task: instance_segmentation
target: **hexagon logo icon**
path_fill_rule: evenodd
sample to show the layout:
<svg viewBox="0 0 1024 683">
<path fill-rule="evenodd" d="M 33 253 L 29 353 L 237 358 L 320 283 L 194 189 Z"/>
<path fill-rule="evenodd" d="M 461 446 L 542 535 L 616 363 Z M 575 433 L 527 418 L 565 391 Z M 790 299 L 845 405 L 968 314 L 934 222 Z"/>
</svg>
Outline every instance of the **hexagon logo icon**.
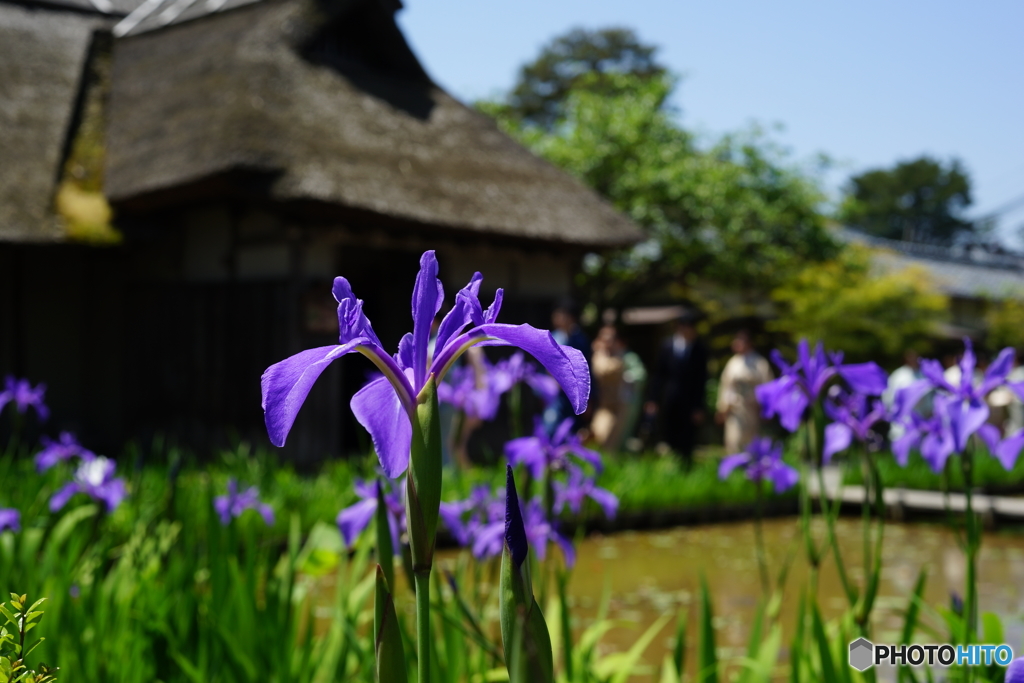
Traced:
<svg viewBox="0 0 1024 683">
<path fill-rule="evenodd" d="M 857 670 L 862 672 L 869 668 L 873 665 L 873 644 L 864 638 L 859 638 L 849 644 L 849 664 Z"/>
</svg>

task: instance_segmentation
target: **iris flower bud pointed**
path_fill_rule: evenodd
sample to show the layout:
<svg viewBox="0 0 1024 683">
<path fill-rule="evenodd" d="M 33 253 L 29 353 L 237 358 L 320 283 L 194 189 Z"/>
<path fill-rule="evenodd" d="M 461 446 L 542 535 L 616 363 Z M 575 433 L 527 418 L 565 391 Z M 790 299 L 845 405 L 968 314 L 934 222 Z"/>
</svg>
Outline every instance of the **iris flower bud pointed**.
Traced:
<svg viewBox="0 0 1024 683">
<path fill-rule="evenodd" d="M 388 582 L 380 565 L 377 565 L 374 622 L 375 648 L 377 679 L 378 683 L 405 683 L 407 679 L 406 665 L 401 635 L 397 620 L 397 616 Z"/>
<path fill-rule="evenodd" d="M 533 595 L 528 556 L 528 542 L 511 466 L 507 466 L 505 534 L 500 577 L 500 623 L 506 664 L 511 681 L 528 680 L 534 683 L 547 683 L 553 680 L 553 658 L 550 637 L 542 612 Z"/>
</svg>

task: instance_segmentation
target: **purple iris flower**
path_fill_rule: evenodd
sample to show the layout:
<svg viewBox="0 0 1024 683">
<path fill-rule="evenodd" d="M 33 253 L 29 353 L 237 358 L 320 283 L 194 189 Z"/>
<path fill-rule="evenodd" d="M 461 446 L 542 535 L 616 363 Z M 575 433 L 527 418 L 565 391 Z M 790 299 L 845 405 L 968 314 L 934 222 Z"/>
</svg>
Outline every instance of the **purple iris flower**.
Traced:
<svg viewBox="0 0 1024 683">
<path fill-rule="evenodd" d="M 339 512 L 336 521 L 346 546 L 351 546 L 377 513 L 378 501 L 378 490 L 382 488 L 380 481 L 368 482 L 356 480 L 354 490 L 361 500 Z M 400 538 L 406 530 L 405 507 L 402 493 L 404 486 L 400 483 L 393 483 L 391 491 L 383 493 L 383 499 L 385 503 L 390 534 L 395 555 L 401 554 Z"/>
<path fill-rule="evenodd" d="M 570 455 L 593 466 L 596 472 L 602 471 L 602 459 L 600 453 L 585 447 L 573 431 L 574 423 L 573 418 L 567 418 L 558 425 L 551 436 L 548 435 L 541 418 L 536 418 L 534 436 L 516 438 L 506 443 L 505 453 L 511 466 L 524 465 L 535 479 L 543 476 L 546 471 L 564 469 L 570 464 Z"/>
<path fill-rule="evenodd" d="M 227 484 L 227 495 L 214 497 L 214 508 L 220 518 L 221 524 L 225 526 L 229 524 L 231 520 L 239 517 L 247 510 L 252 509 L 258 511 L 268 526 L 273 526 L 275 517 L 272 507 L 260 501 L 258 488 L 253 486 L 243 491 L 239 490 L 237 481 L 232 477 Z"/>
<path fill-rule="evenodd" d="M 580 512 L 584 499 L 589 497 L 601 506 L 606 516 L 611 520 L 615 517 L 619 503 L 618 498 L 608 490 L 596 486 L 594 479 L 586 476 L 580 468 L 575 466 L 569 466 L 567 482 L 563 483 L 558 481 L 552 483 L 555 495 L 554 504 L 554 512 L 560 512 L 567 506 L 575 515 Z"/>
<path fill-rule="evenodd" d="M 463 501 L 445 502 L 440 503 L 439 516 L 459 545 L 465 547 L 472 547 L 477 534 L 482 527 L 499 519 L 503 516 L 504 501 L 492 495 L 490 488 L 484 484 L 473 488 L 469 497 Z"/>
<path fill-rule="evenodd" d="M 57 440 L 52 440 L 45 436 L 41 438 L 43 448 L 35 457 L 36 470 L 41 473 L 48 470 L 60 462 L 68 461 L 72 458 L 77 457 L 84 462 L 95 459 L 95 454 L 78 443 L 76 437 L 70 432 L 62 431 Z"/>
<path fill-rule="evenodd" d="M 469 499 L 441 504 L 440 516 L 460 546 L 469 547 L 475 559 L 482 560 L 500 556 L 506 533 L 506 520 L 509 509 L 506 492 L 500 491 L 491 492 L 486 486 L 474 487 Z M 516 495 L 515 507 L 524 526 L 525 540 L 535 548 L 539 558 L 544 559 L 549 541 L 561 547 L 567 566 L 571 567 L 575 561 L 575 552 L 570 541 L 558 531 L 557 525 L 546 518 L 540 500 L 535 498 L 524 506 Z"/>
<path fill-rule="evenodd" d="M 940 394 L 950 399 L 941 403 L 952 436 L 955 452 L 963 452 L 970 436 L 977 432 L 986 422 L 989 416 L 989 409 L 985 399 L 990 392 L 1005 383 L 1013 367 L 1014 352 L 1012 348 L 1005 348 L 986 370 L 980 382 L 975 384 L 974 373 L 976 365 L 976 359 L 970 338 L 964 337 L 965 350 L 958 364 L 960 379 L 956 385 L 947 381 L 941 363 L 932 359 L 921 359 L 920 366 L 922 373 Z"/>
<path fill-rule="evenodd" d="M 423 253 L 412 296 L 413 332 L 402 337 L 395 357 L 386 353 L 346 279 L 340 276 L 334 280 L 333 293 L 338 302 L 339 344 L 307 350 L 269 367 L 262 376 L 263 409 L 271 443 L 282 447 L 301 406 L 317 378 L 332 361 L 354 351 L 364 354 L 385 376 L 370 382 L 352 397 L 351 406 L 355 417 L 369 432 L 385 474 L 394 480 L 408 467 L 412 429 L 417 398 L 431 376 L 440 383 L 456 359 L 473 345 L 516 346 L 530 353 L 559 381 L 577 415 L 585 410 L 590 390 L 589 369 L 581 351 L 559 345 L 548 331 L 529 326 L 496 323 L 503 295 L 499 288 L 491 306 L 484 311 L 478 297 L 482 276 L 476 272 L 466 286 L 457 293 L 453 306 L 438 327 L 432 359 L 429 352 L 431 324 L 443 304 L 443 287 L 437 277 L 438 267 L 433 250 Z"/>
<path fill-rule="evenodd" d="M 523 353 L 518 351 L 509 358 L 498 362 L 496 369 L 497 373 L 505 373 L 508 377 L 507 382 L 510 387 L 521 382 L 527 384 L 546 404 L 551 402 L 557 398 L 560 392 L 560 387 L 557 380 L 548 374 L 538 371 L 536 364 L 528 361 Z"/>
<path fill-rule="evenodd" d="M 777 415 L 783 427 L 792 433 L 797 430 L 807 407 L 816 401 L 827 384 L 836 376 L 846 381 L 852 391 L 869 396 L 879 396 L 886 388 L 887 375 L 876 363 L 842 364 L 843 354 L 839 352 L 826 354 L 822 344 L 818 343 L 812 352 L 806 339 L 799 341 L 797 361 L 790 366 L 776 349 L 772 351 L 772 360 L 783 374 L 778 378 L 755 388 L 756 396 L 762 407 L 764 417 L 771 418 Z"/>
<path fill-rule="evenodd" d="M 6 376 L 4 382 L 4 390 L 0 392 L 0 412 L 7 403 L 13 403 L 19 414 L 25 414 L 29 407 L 33 408 L 42 422 L 48 419 L 50 411 L 44 402 L 46 385 L 42 383 L 33 388 L 28 379 L 17 379 L 12 376 Z"/>
<path fill-rule="evenodd" d="M 833 455 L 848 448 L 855 439 L 863 444 L 881 439 L 872 429 L 876 423 L 886 420 L 888 416 L 885 406 L 880 399 L 868 397 L 862 394 L 852 393 L 837 388 L 833 395 L 824 404 L 824 410 L 827 416 L 834 421 L 824 429 L 824 438 L 823 459 L 826 464 L 830 462 Z"/>
<path fill-rule="evenodd" d="M 72 496 L 78 493 L 83 493 L 95 500 L 104 503 L 108 513 L 113 512 L 127 495 L 124 480 L 115 476 L 116 464 L 111 460 L 102 456 L 97 456 L 91 460 L 83 461 L 79 466 L 72 480 L 56 492 L 50 499 L 49 505 L 51 512 L 56 512 L 63 508 Z"/>
<path fill-rule="evenodd" d="M 0 532 L 7 530 L 16 531 L 14 532 L 20 531 L 20 513 L 17 509 L 9 508 L 0 508 Z"/>
<path fill-rule="evenodd" d="M 451 404 L 469 416 L 487 421 L 494 418 L 500 406 L 500 397 L 512 386 L 507 375 L 497 372 L 495 367 L 483 359 L 484 369 L 483 375 L 479 378 L 477 368 L 469 364 L 451 369 L 445 381 L 438 385 L 437 393 L 439 401 Z"/>
<path fill-rule="evenodd" d="M 769 437 L 759 437 L 752 441 L 746 452 L 728 456 L 721 461 L 719 469 L 719 478 L 724 480 L 737 468 L 741 467 L 745 470 L 747 478 L 758 483 L 766 479 L 772 481 L 776 493 L 782 493 L 793 487 L 799 480 L 799 472 L 782 461 L 782 453 L 783 447 L 781 443 L 776 444 Z"/>
<path fill-rule="evenodd" d="M 948 417 L 948 404 L 953 401 L 949 396 L 937 395 L 934 400 L 932 415 L 923 416 L 915 412 L 906 412 L 896 421 L 904 427 L 904 433 L 892 443 L 893 453 L 898 464 L 906 467 L 910 451 L 916 448 L 920 449 L 921 455 L 935 472 L 939 472 L 943 469 L 948 458 L 956 449 Z"/>
<path fill-rule="evenodd" d="M 978 429 L 978 435 L 986 444 L 991 454 L 998 459 L 1007 471 L 1012 470 L 1022 449 L 1024 449 L 1024 429 L 1002 439 L 999 429 L 995 426 L 987 423 Z"/>
</svg>

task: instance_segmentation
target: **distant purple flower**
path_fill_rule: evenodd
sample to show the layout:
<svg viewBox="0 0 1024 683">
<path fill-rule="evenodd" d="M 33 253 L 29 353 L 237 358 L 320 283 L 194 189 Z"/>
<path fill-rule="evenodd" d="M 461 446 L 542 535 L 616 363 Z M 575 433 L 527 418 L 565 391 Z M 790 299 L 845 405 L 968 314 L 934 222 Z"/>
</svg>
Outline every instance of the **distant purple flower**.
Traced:
<svg viewBox="0 0 1024 683">
<path fill-rule="evenodd" d="M 554 512 L 561 512 L 567 505 L 573 513 L 579 514 L 585 498 L 589 497 L 601 506 L 607 518 L 612 519 L 616 516 L 619 503 L 618 498 L 607 490 L 596 486 L 593 478 L 587 477 L 581 469 L 570 465 L 567 482 L 563 483 L 558 481 L 553 482 L 554 494 Z"/>
<path fill-rule="evenodd" d="M 14 532 L 20 531 L 21 527 L 20 522 L 20 513 L 17 509 L 9 508 L 0 508 L 0 532 L 7 530 L 16 531 Z"/>
<path fill-rule="evenodd" d="M 506 373 L 509 379 L 507 380 L 510 387 L 521 382 L 527 384 L 545 403 L 549 403 L 557 398 L 561 391 L 558 381 L 550 375 L 539 371 L 536 364 L 527 360 L 522 352 L 517 351 L 510 358 L 499 361 L 496 367 L 497 373 Z"/>
<path fill-rule="evenodd" d="M 220 519 L 222 525 L 226 526 L 234 519 L 240 517 L 245 511 L 250 509 L 258 511 L 268 526 L 273 526 L 275 519 L 273 509 L 268 505 L 260 501 L 258 488 L 253 486 L 243 491 L 239 491 L 238 482 L 232 477 L 227 484 L 227 495 L 214 497 L 214 507 Z"/>
<path fill-rule="evenodd" d="M 942 366 L 937 360 L 921 359 L 921 370 L 926 379 L 900 391 L 909 392 L 903 396 L 898 393 L 895 422 L 903 427 L 905 433 L 893 442 L 893 450 L 897 460 L 902 465 L 906 464 L 911 449 L 919 448 L 922 456 L 935 472 L 941 472 L 951 454 L 964 452 L 972 435 L 977 435 L 1007 470 L 1012 469 L 1020 452 L 1024 446 L 1024 430 L 1003 439 L 997 427 L 987 424 L 989 409 L 986 398 L 991 391 L 1005 385 L 1020 395 L 1022 386 L 1006 382 L 1013 366 L 1014 352 L 1011 348 L 1004 349 L 987 369 L 979 381 L 975 379 L 976 359 L 970 338 L 965 338 L 963 354 L 956 368 L 961 377 L 955 382 L 948 381 Z M 921 396 L 932 389 L 936 392 L 932 414 L 926 418 L 910 410 Z"/>
<path fill-rule="evenodd" d="M 501 519 L 504 513 L 504 500 L 494 496 L 487 485 L 480 485 L 473 488 L 468 499 L 458 501 L 441 503 L 439 513 L 441 519 L 459 545 L 471 548 L 478 532 L 485 525 Z"/>
<path fill-rule="evenodd" d="M 796 485 L 799 479 L 799 472 L 782 461 L 782 444 L 775 444 L 769 437 L 760 437 L 752 441 L 746 452 L 728 456 L 721 461 L 719 469 L 719 478 L 724 480 L 737 468 L 743 468 L 748 479 L 758 483 L 764 480 L 772 481 L 776 493 L 782 493 Z"/>
<path fill-rule="evenodd" d="M 500 406 L 500 397 L 511 387 L 507 375 L 498 373 L 493 365 L 483 359 L 484 369 L 482 375 L 478 377 L 478 369 L 471 364 L 453 368 L 449 372 L 445 381 L 438 385 L 438 400 L 453 405 L 468 416 L 488 421 L 495 417 Z"/>
<path fill-rule="evenodd" d="M 548 543 L 554 543 L 561 549 L 566 566 L 573 567 L 576 558 L 575 551 L 570 540 L 560 533 L 556 523 L 546 518 L 541 502 L 537 497 L 525 505 L 516 498 L 519 514 L 528 544 L 533 548 L 540 560 L 545 559 Z M 501 554 L 503 541 L 506 537 L 507 529 L 506 522 L 502 518 L 480 528 L 474 539 L 472 550 L 475 557 L 480 558 L 496 557 Z"/>
<path fill-rule="evenodd" d="M 959 362 L 960 381 L 956 386 L 946 380 L 942 366 L 937 360 L 922 359 L 920 363 L 921 370 L 925 377 L 935 388 L 940 396 L 945 395 L 949 400 L 941 402 L 941 408 L 948 423 L 956 452 L 964 452 L 970 436 L 977 432 L 986 422 L 989 416 L 989 408 L 985 399 L 989 393 L 1005 383 L 1013 367 L 1014 352 L 1012 348 L 1005 348 L 986 370 L 979 384 L 975 384 L 974 375 L 976 360 L 970 339 L 964 337 L 965 350 Z M 935 412 L 941 411 L 937 403 Z"/>
<path fill-rule="evenodd" d="M 998 427 L 987 423 L 978 429 L 977 435 L 987 444 L 990 454 L 996 457 L 1007 471 L 1012 470 L 1022 449 L 1024 449 L 1024 429 L 1002 439 Z"/>
<path fill-rule="evenodd" d="M 869 396 L 878 396 L 886 389 L 886 373 L 876 363 L 842 364 L 843 354 L 839 352 L 826 354 L 820 341 L 812 353 L 806 338 L 799 341 L 797 361 L 791 366 L 776 349 L 772 353 L 772 359 L 782 373 L 780 377 L 757 387 L 755 393 L 766 418 L 778 417 L 783 427 L 792 432 L 797 430 L 807 407 L 818 399 L 822 391 L 832 379 L 838 376 L 845 380 L 852 391 Z"/>
<path fill-rule="evenodd" d="M 41 438 L 43 448 L 35 457 L 36 470 L 41 473 L 47 471 L 58 463 L 69 460 L 74 457 L 80 458 L 83 462 L 92 460 L 96 457 L 94 453 L 80 445 L 72 433 L 65 431 L 60 433 L 58 440 L 54 441 L 45 436 Z"/>
<path fill-rule="evenodd" d="M 81 593 L 80 588 L 78 584 L 72 584 L 69 589 L 69 596 L 74 599 L 79 598 Z"/>
<path fill-rule="evenodd" d="M 123 479 L 115 477 L 116 466 L 113 460 L 97 455 L 94 459 L 82 462 L 75 473 L 73 480 L 60 489 L 51 497 L 49 505 L 51 511 L 56 512 L 63 508 L 71 497 L 79 493 L 83 493 L 97 501 L 105 504 L 108 513 L 113 512 L 120 504 L 126 496 L 125 483 Z"/>
<path fill-rule="evenodd" d="M 481 560 L 501 555 L 506 529 L 506 520 L 509 508 L 505 490 L 492 492 L 485 486 L 475 487 L 468 500 L 442 503 L 440 515 L 445 524 L 459 544 L 470 549 L 474 557 Z M 561 548 L 568 567 L 575 562 L 575 552 L 570 541 L 559 532 L 556 524 L 546 518 L 540 500 L 535 499 L 524 505 L 516 496 L 516 505 L 525 526 L 524 532 L 527 540 L 534 548 L 542 560 L 545 556 L 548 543 L 553 542 Z"/>
<path fill-rule="evenodd" d="M 829 463 L 833 455 L 847 449 L 855 439 L 862 443 L 867 443 L 874 438 L 881 438 L 871 430 L 874 425 L 887 419 L 887 412 L 881 400 L 854 393 L 850 393 L 840 389 L 824 403 L 824 410 L 827 416 L 834 421 L 824 429 L 824 445 L 822 456 L 825 463 Z"/>
<path fill-rule="evenodd" d="M 546 471 L 564 469 L 570 464 L 570 455 L 589 464 L 599 473 L 602 469 L 602 459 L 600 453 L 585 447 L 573 431 L 574 423 L 573 418 L 567 418 L 556 427 L 553 434 L 549 437 L 541 419 L 536 418 L 534 436 L 516 438 L 506 443 L 505 453 L 511 466 L 525 465 L 533 478 L 541 478 Z"/>
<path fill-rule="evenodd" d="M 34 408 L 41 422 L 48 419 L 50 411 L 44 402 L 46 385 L 42 383 L 33 388 L 28 379 L 17 379 L 12 376 L 7 376 L 4 381 L 4 390 L 0 392 L 0 412 L 7 403 L 14 403 L 18 414 L 25 414 L 29 407 Z"/>
<path fill-rule="evenodd" d="M 503 294 L 499 288 L 491 306 L 484 310 L 478 296 L 483 276 L 476 272 L 467 286 L 457 293 L 453 307 L 438 326 L 432 359 L 429 350 L 432 322 L 442 306 L 443 288 L 437 276 L 438 266 L 433 250 L 423 253 L 412 296 L 413 332 L 404 336 L 394 357 L 385 352 L 345 277 L 337 277 L 332 290 L 339 305 L 339 344 L 307 350 L 269 367 L 262 376 L 263 409 L 271 443 L 282 447 L 301 406 L 317 378 L 330 363 L 348 353 L 358 352 L 370 359 L 385 376 L 368 383 L 352 397 L 351 406 L 356 419 L 368 430 L 385 474 L 394 480 L 408 467 L 412 428 L 417 397 L 432 375 L 440 383 L 456 359 L 473 345 L 519 347 L 533 355 L 561 384 L 577 414 L 585 411 L 590 391 L 589 369 L 581 351 L 557 344 L 550 332 L 527 325 L 496 324 Z"/>
<path fill-rule="evenodd" d="M 339 512 L 336 521 L 346 546 L 351 546 L 373 518 L 377 511 L 378 503 L 377 492 L 382 483 L 378 481 L 368 482 L 356 481 L 354 487 L 356 493 L 361 500 Z M 390 534 L 395 555 L 401 554 L 400 538 L 406 530 L 405 507 L 402 492 L 405 486 L 401 483 L 393 483 L 390 491 L 382 494 L 385 503 Z"/>
<path fill-rule="evenodd" d="M 526 360 L 523 352 L 517 352 L 511 357 L 492 365 L 486 358 L 482 359 L 482 373 L 473 363 L 451 368 L 445 381 L 438 385 L 438 400 L 453 405 L 467 415 L 487 421 L 494 418 L 500 406 L 500 397 L 520 382 L 526 383 L 548 404 L 562 391 L 557 381 L 549 375 L 538 371 L 535 364 Z"/>
<path fill-rule="evenodd" d="M 903 434 L 892 442 L 892 448 L 897 464 L 906 467 L 911 449 L 919 448 L 923 458 L 936 473 L 942 471 L 948 458 L 956 449 L 948 417 L 949 411 L 947 405 L 952 399 L 943 395 L 937 395 L 934 400 L 932 415 L 926 417 L 914 412 L 905 412 L 897 421 L 903 428 Z"/>
</svg>

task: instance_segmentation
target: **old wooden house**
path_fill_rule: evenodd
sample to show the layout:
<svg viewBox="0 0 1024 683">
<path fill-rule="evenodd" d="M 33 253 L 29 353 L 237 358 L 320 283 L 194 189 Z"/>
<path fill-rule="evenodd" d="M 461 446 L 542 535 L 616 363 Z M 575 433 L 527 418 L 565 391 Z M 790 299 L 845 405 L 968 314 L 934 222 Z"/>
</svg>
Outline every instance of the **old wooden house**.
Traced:
<svg viewBox="0 0 1024 683">
<path fill-rule="evenodd" d="M 583 254 L 637 241 L 639 230 L 580 183 L 527 151 L 498 130 L 491 120 L 454 99 L 432 82 L 395 24 L 396 0 L 0 0 L 0 371 L 47 382 L 54 417 L 49 429 L 73 428 L 97 448 L 114 449 L 125 440 L 162 433 L 194 447 L 220 443 L 230 435 L 263 438 L 258 378 L 267 365 L 306 347 L 333 343 L 337 329 L 328 285 L 335 274 L 348 276 L 385 344 L 394 344 L 409 326 L 409 294 L 420 252 L 436 248 L 446 289 L 453 293 L 477 269 L 485 274 L 484 290 L 506 289 L 502 320 L 545 324 L 553 300 L 568 293 Z M 358 359 L 337 363 L 316 387 L 289 443 L 290 456 L 303 462 L 343 452 L 359 443 L 346 409 L 348 396 L 364 382 L 369 366 Z"/>
</svg>

